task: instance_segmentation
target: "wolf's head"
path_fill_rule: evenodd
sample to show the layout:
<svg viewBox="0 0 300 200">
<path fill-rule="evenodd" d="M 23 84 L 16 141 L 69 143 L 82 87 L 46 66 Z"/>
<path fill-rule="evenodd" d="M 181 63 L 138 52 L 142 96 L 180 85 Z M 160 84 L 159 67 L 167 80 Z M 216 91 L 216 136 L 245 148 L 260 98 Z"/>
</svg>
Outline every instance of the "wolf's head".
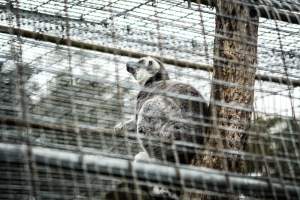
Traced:
<svg viewBox="0 0 300 200">
<path fill-rule="evenodd" d="M 146 86 L 146 85 L 156 81 L 167 80 L 169 79 L 168 75 L 162 63 L 162 62 L 155 58 L 151 57 L 144 57 L 135 62 L 128 62 L 126 66 L 127 66 L 127 71 L 132 74 L 141 86 Z"/>
</svg>

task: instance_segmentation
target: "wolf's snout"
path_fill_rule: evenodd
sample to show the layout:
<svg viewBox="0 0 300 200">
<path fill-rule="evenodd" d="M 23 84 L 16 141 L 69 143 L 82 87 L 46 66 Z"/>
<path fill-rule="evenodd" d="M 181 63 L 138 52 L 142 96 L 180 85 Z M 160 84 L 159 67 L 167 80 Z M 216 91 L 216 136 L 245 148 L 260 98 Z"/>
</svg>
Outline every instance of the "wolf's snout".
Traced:
<svg viewBox="0 0 300 200">
<path fill-rule="evenodd" d="M 127 71 L 132 74 L 136 73 L 135 72 L 135 68 L 134 64 L 136 63 L 128 62 L 126 65 Z"/>
</svg>

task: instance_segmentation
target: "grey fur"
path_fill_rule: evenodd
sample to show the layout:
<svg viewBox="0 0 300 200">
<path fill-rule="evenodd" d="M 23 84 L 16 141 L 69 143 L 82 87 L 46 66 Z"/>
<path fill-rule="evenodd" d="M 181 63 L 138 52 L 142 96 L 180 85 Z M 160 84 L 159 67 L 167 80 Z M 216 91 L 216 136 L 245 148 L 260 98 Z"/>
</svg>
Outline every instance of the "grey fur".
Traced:
<svg viewBox="0 0 300 200">
<path fill-rule="evenodd" d="M 176 142 L 188 142 L 192 143 L 203 144 L 203 135 L 205 131 L 203 127 L 204 119 L 207 115 L 207 105 L 201 95 L 196 89 L 189 85 L 169 80 L 169 76 L 162 63 L 157 59 L 150 57 L 145 57 L 136 62 L 127 63 L 127 69 L 138 81 L 143 88 L 138 95 L 137 100 L 135 120 L 131 120 L 130 123 L 135 123 L 138 138 L 142 147 L 150 157 L 164 161 L 172 162 L 189 163 L 193 157 L 195 152 L 179 147 Z"/>
<path fill-rule="evenodd" d="M 203 127 L 204 119 L 206 116 L 207 106 L 199 92 L 189 85 L 169 80 L 155 81 L 148 85 L 138 94 L 136 110 L 137 132 L 138 138 L 140 139 L 142 146 L 149 155 L 157 159 L 174 162 L 176 161 L 188 164 L 193 157 L 195 152 L 184 149 L 178 149 L 179 147 L 175 145 L 177 141 L 203 144 L 203 135 L 205 131 Z"/>
</svg>

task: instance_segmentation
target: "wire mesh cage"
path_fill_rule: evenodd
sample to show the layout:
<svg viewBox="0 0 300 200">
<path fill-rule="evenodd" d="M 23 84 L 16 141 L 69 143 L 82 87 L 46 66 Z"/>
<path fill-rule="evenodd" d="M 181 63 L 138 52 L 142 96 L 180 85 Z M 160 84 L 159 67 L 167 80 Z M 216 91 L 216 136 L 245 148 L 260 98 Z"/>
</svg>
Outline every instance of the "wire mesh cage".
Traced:
<svg viewBox="0 0 300 200">
<path fill-rule="evenodd" d="M 105 199 L 109 200 L 180 199 L 187 200 L 208 199 L 300 199 L 300 129 L 299 125 L 300 97 L 300 3 L 295 0 L 103 0 L 0 0 L 0 150 L 0 199 Z"/>
</svg>

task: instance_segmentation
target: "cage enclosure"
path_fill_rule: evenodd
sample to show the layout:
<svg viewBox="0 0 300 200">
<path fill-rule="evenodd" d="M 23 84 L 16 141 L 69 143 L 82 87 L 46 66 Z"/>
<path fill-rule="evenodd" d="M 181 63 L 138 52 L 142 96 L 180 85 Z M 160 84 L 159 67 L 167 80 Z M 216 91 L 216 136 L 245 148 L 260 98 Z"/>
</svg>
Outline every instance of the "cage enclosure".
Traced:
<svg viewBox="0 0 300 200">
<path fill-rule="evenodd" d="M 296 0 L 130 0 L 0 0 L 0 163 L 0 199 L 22 199 L 27 200 L 50 199 L 100 199 L 117 200 L 176 199 L 189 200 L 202 199 L 300 199 L 300 52 L 300 3 Z"/>
</svg>

